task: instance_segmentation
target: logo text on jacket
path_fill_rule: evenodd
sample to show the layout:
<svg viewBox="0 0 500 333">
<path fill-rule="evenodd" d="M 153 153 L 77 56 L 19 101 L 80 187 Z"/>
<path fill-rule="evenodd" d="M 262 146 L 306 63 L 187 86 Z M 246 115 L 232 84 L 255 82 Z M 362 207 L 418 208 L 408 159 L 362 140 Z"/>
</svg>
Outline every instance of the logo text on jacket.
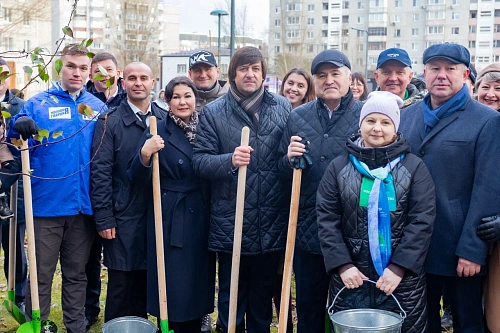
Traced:
<svg viewBox="0 0 500 333">
<path fill-rule="evenodd" d="M 71 119 L 71 111 L 69 107 L 50 107 L 48 108 L 49 114 L 49 119 Z"/>
</svg>

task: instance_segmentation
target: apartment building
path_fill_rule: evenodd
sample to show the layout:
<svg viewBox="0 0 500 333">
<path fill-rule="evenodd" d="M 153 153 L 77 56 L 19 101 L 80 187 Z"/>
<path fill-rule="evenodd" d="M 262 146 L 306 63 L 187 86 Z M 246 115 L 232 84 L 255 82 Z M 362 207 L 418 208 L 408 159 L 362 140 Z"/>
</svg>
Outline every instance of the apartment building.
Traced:
<svg viewBox="0 0 500 333">
<path fill-rule="evenodd" d="M 472 61 L 476 63 L 479 70 L 491 62 L 500 61 L 500 1 L 486 0 L 312 0 L 270 0 L 269 49 L 271 63 L 279 54 L 290 53 L 307 58 L 311 58 L 323 49 L 338 49 L 345 53 L 351 61 L 353 71 L 363 72 L 368 65 L 368 76 L 372 78 L 379 53 L 386 48 L 399 47 L 407 50 L 412 60 L 414 72 L 423 72 L 422 53 L 427 47 L 435 43 L 449 42 L 462 44 L 470 49 Z"/>
</svg>

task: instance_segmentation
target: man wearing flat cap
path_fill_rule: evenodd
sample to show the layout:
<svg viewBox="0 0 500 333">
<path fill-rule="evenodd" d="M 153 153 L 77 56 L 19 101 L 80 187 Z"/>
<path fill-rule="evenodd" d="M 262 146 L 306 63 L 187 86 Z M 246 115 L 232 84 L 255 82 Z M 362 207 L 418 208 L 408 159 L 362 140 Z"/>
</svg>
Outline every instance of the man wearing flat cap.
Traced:
<svg viewBox="0 0 500 333">
<path fill-rule="evenodd" d="M 440 319 L 440 298 L 444 285 L 449 293 L 453 319 L 454 332 L 484 332 L 482 304 L 482 285 L 488 245 L 476 235 L 476 229 L 482 222 L 482 218 L 498 213 L 498 199 L 500 195 L 500 182 L 497 169 L 500 164 L 500 141 L 495 139 L 500 123 L 500 117 L 497 112 L 471 99 L 465 82 L 469 75 L 470 55 L 468 49 L 458 44 L 444 43 L 432 45 L 425 50 L 423 56 L 425 81 L 429 92 L 421 102 L 411 106 L 402 113 L 400 130 L 411 145 L 411 150 L 425 162 L 435 183 L 436 195 L 436 217 L 425 266 L 427 287 L 428 329 L 430 333 L 441 332 Z"/>
<path fill-rule="evenodd" d="M 312 165 L 305 163 L 302 175 L 299 210 L 294 259 L 294 269 L 297 287 L 298 333 L 325 333 L 324 320 L 330 273 L 326 271 L 318 235 L 316 208 L 316 190 L 327 167 L 332 160 L 345 152 L 344 148 L 347 137 L 358 131 L 359 118 L 362 102 L 354 100 L 350 87 L 351 77 L 351 66 L 349 60 L 342 52 L 335 50 L 324 50 L 314 58 L 311 66 L 317 99 L 293 110 L 285 128 L 279 151 L 282 157 L 279 163 L 280 173 L 290 180 L 287 188 L 291 188 L 292 171 L 294 162 L 304 154 L 306 147 L 300 140 L 304 139 L 309 142 L 307 154 Z"/>
<path fill-rule="evenodd" d="M 404 49 L 396 48 L 390 48 L 381 52 L 378 58 L 376 70 L 374 74 L 375 79 L 381 91 L 388 91 L 400 97 L 404 102 L 402 109 L 421 100 L 428 91 L 424 89 L 419 89 L 413 82 L 413 74 L 410 57 Z"/>
</svg>

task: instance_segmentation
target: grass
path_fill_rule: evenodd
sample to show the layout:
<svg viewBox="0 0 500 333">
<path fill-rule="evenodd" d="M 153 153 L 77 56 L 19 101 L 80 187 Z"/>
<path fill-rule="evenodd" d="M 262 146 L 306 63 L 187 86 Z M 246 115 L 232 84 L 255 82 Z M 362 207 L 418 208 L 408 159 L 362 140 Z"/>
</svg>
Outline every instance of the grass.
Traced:
<svg viewBox="0 0 500 333">
<path fill-rule="evenodd" d="M 62 319 L 61 298 L 61 272 L 58 264 L 55 274 L 52 290 L 52 301 L 49 319 L 56 323 L 61 333 L 66 332 Z M 7 285 L 3 270 L 1 270 L 0 277 L 0 332 L 5 333 L 15 333 L 19 325 L 12 317 L 4 306 L 3 301 L 7 299 Z M 99 316 L 99 321 L 90 328 L 89 333 L 98 333 L 102 332 L 102 327 L 106 294 L 107 278 L 107 270 L 103 269 L 101 272 L 102 284 L 102 290 L 100 298 L 100 302 L 101 312 Z M 292 303 L 294 322 L 294 326 L 296 326 L 295 299 L 295 283 L 292 279 Z M 271 333 L 278 333 L 276 316 L 274 313 L 273 321 L 271 325 Z M 0 268 L 3 268 L 4 262 L 3 251 L 0 251 Z M 212 315 L 211 314 L 214 324 L 217 317 L 217 309 Z M 152 317 L 149 319 L 156 324 L 156 319 Z M 296 327 L 294 327 L 294 332 L 296 332 Z M 215 333 L 215 328 L 211 331 Z"/>
</svg>

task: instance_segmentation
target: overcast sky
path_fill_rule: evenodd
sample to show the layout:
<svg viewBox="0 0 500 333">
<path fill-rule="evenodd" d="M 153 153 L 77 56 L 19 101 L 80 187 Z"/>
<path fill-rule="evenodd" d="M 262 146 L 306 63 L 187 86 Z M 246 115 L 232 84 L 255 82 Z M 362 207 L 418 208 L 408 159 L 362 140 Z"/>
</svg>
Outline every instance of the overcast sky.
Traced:
<svg viewBox="0 0 500 333">
<path fill-rule="evenodd" d="M 203 33 L 208 34 L 210 29 L 213 36 L 217 36 L 217 17 L 210 16 L 210 12 L 215 9 L 222 9 L 226 10 L 226 0 L 163 0 L 167 3 L 172 3 L 180 6 L 180 33 Z M 246 3 L 247 7 L 247 14 L 248 24 L 251 29 L 249 35 L 255 38 L 267 38 L 267 30 L 269 22 L 269 0 L 234 0 L 236 5 L 236 10 Z M 227 21 L 228 26 L 230 21 L 229 16 L 222 19 Z"/>
</svg>

